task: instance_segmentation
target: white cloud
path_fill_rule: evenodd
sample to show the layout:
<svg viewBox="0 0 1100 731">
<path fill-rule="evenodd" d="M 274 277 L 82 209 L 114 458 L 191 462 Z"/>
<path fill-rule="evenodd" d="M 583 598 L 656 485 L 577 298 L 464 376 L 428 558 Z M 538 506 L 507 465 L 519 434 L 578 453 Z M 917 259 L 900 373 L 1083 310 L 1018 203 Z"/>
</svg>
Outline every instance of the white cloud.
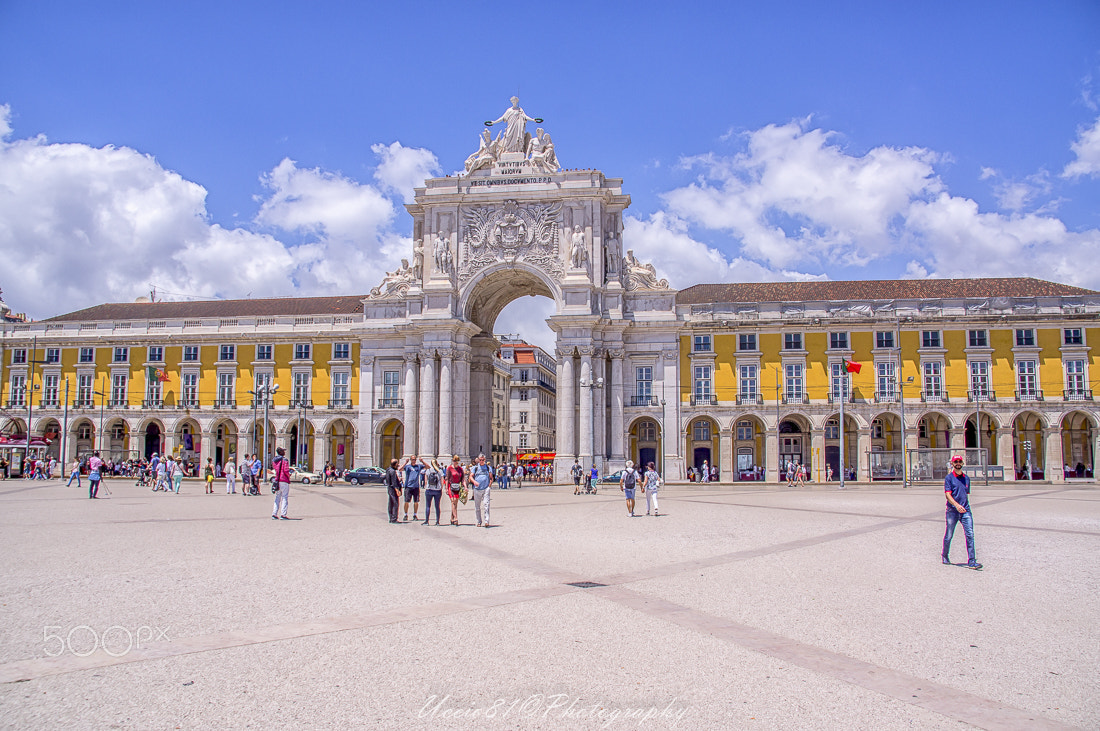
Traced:
<svg viewBox="0 0 1100 731">
<path fill-rule="evenodd" d="M 426 179 L 439 174 L 440 169 L 438 159 L 431 151 L 420 148 L 408 148 L 395 141 L 391 145 L 376 144 L 371 147 L 372 151 L 382 159 L 374 174 L 384 190 L 400 194 L 406 203 L 413 201 L 415 187 L 422 187 Z"/>
<path fill-rule="evenodd" d="M 10 105 L 5 104 L 0 106 L 0 144 L 10 135 L 13 130 L 10 120 L 11 112 Z"/>
<path fill-rule="evenodd" d="M 1044 170 L 1020 180 L 1006 178 L 997 170 L 986 167 L 981 170 L 980 180 L 992 180 L 994 194 L 999 208 L 1013 212 L 1019 212 L 1031 206 L 1039 196 L 1048 196 L 1052 188 L 1048 172 Z M 1044 207 L 1044 211 L 1056 208 L 1055 204 L 1048 202 Z"/>
<path fill-rule="evenodd" d="M 1100 175 L 1100 116 L 1091 127 L 1078 129 L 1078 138 L 1071 145 L 1071 149 L 1077 158 L 1067 165 L 1063 171 L 1063 177 L 1076 178 L 1084 175 L 1093 176 Z"/>
</svg>

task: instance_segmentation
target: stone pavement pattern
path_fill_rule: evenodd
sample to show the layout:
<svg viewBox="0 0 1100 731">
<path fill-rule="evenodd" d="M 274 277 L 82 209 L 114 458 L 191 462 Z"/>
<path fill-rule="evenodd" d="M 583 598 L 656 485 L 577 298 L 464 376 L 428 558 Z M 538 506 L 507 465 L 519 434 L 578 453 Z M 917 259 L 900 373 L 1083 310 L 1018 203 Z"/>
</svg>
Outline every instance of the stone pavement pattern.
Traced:
<svg viewBox="0 0 1100 731">
<path fill-rule="evenodd" d="M 200 483 L 186 484 L 181 495 L 154 494 L 123 479 L 108 482 L 113 495 L 94 502 L 61 482 L 0 481 L 0 726 L 11 728 L 866 728 L 1098 728 L 1100 494 L 1095 489 L 1028 484 L 973 489 L 980 572 L 939 564 L 944 512 L 942 490 L 861 485 L 851 490 L 676 485 L 661 492 L 662 516 L 628 518 L 617 488 L 582 497 L 563 486 L 493 492 L 493 529 L 474 528 L 472 502 L 461 510 L 464 526 L 434 526 L 386 524 L 384 491 L 376 487 L 292 487 L 290 521 L 270 521 L 271 497 L 205 495 Z M 953 544 L 952 560 L 966 562 L 961 528 Z M 106 636 L 106 648 L 91 652 L 94 633 Z M 587 581 L 606 585 L 582 589 L 568 584 Z"/>
</svg>

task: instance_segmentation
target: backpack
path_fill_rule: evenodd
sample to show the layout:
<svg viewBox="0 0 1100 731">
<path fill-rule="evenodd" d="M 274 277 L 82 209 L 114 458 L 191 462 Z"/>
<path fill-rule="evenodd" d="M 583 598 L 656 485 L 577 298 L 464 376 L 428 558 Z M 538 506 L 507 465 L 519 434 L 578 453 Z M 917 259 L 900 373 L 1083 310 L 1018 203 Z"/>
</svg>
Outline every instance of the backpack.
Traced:
<svg viewBox="0 0 1100 731">
<path fill-rule="evenodd" d="M 438 489 L 439 481 L 439 476 L 438 472 L 434 469 L 429 469 L 427 477 L 427 482 L 431 489 Z"/>
<path fill-rule="evenodd" d="M 635 489 L 637 480 L 636 473 L 632 468 L 625 473 L 624 485 L 625 489 Z"/>
</svg>

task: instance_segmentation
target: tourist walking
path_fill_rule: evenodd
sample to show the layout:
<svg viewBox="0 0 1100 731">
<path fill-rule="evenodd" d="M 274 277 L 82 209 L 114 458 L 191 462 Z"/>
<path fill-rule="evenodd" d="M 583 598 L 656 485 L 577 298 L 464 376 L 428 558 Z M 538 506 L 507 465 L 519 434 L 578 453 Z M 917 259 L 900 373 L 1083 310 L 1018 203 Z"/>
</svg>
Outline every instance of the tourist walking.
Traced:
<svg viewBox="0 0 1100 731">
<path fill-rule="evenodd" d="M 404 477 L 404 521 L 409 521 L 409 503 L 413 503 L 413 521 L 417 520 L 419 502 L 421 486 L 421 474 L 427 467 L 427 463 L 421 458 L 413 454 L 402 466 Z"/>
<path fill-rule="evenodd" d="M 580 494 L 580 483 L 583 473 L 583 469 L 578 459 L 574 464 L 571 468 L 570 472 L 575 484 L 575 488 L 574 495 Z"/>
<path fill-rule="evenodd" d="M 169 456 L 168 459 L 167 471 L 168 475 L 167 479 L 170 480 L 170 485 L 166 486 L 166 490 L 172 491 L 176 494 L 179 494 L 181 488 L 184 475 L 184 470 L 182 461 Z"/>
<path fill-rule="evenodd" d="M 635 491 L 637 487 L 638 479 L 638 475 L 634 468 L 633 461 L 628 460 L 620 478 L 620 488 L 625 496 L 628 513 L 630 517 L 634 517 L 635 497 Z"/>
<path fill-rule="evenodd" d="M 981 570 L 982 566 L 976 559 L 973 519 L 969 504 L 970 478 L 963 471 L 963 457 L 957 454 L 951 458 L 952 470 L 945 478 L 946 516 L 946 528 L 943 541 L 942 560 L 943 564 L 951 564 L 949 557 L 950 546 L 956 525 L 961 522 L 963 526 L 966 542 L 968 558 L 968 568 Z"/>
<path fill-rule="evenodd" d="M 0 456 L 0 479 L 7 480 L 9 475 L 9 464 L 7 460 L 2 456 Z M 79 488 L 79 482 L 78 485 Z"/>
<path fill-rule="evenodd" d="M 104 468 L 104 464 L 100 457 L 100 453 L 95 451 L 89 461 L 89 480 L 90 484 L 89 491 L 89 498 L 94 499 L 98 497 L 97 495 Z"/>
<path fill-rule="evenodd" d="M 236 465 L 232 460 L 228 460 L 225 464 L 223 470 L 226 480 L 226 494 L 236 494 L 236 478 L 237 470 Z"/>
<path fill-rule="evenodd" d="M 215 472 L 212 458 L 208 457 L 207 462 L 204 468 L 204 476 L 206 487 L 206 494 L 213 494 L 213 483 L 215 475 Z"/>
<path fill-rule="evenodd" d="M 643 492 L 646 496 L 647 510 L 647 515 L 650 515 L 651 511 L 653 516 L 658 516 L 658 494 L 663 482 L 660 475 L 655 468 L 654 462 L 649 462 L 646 468 L 642 488 Z"/>
<path fill-rule="evenodd" d="M 250 491 L 252 495 L 260 495 L 260 485 L 261 473 L 264 466 L 261 458 L 257 455 L 253 454 L 250 468 L 251 476 L 251 484 Z"/>
<path fill-rule="evenodd" d="M 72 481 L 75 479 L 79 489 L 81 486 L 81 464 L 79 458 L 74 458 L 70 472 L 70 476 L 66 486 L 71 486 Z"/>
<path fill-rule="evenodd" d="M 290 465 L 285 456 L 285 449 L 281 447 L 276 447 L 276 456 L 272 464 L 275 493 L 273 508 L 272 519 L 288 520 L 288 511 L 290 480 Z"/>
<path fill-rule="evenodd" d="M 444 472 L 437 460 L 433 459 L 423 474 L 425 485 L 426 504 L 424 526 L 429 524 L 432 504 L 435 503 L 436 517 L 435 524 L 439 526 L 440 514 L 440 504 L 445 478 Z"/>
<path fill-rule="evenodd" d="M 447 468 L 445 472 L 445 481 L 448 496 L 451 502 L 451 525 L 458 525 L 458 506 L 465 479 L 465 472 L 460 462 L 460 458 L 457 454 L 452 456 L 452 463 Z"/>
<path fill-rule="evenodd" d="M 398 473 L 398 466 L 399 462 L 397 458 L 392 458 L 384 479 L 387 490 L 389 524 L 398 523 L 401 494 L 401 482 Z"/>
<path fill-rule="evenodd" d="M 490 499 L 491 487 L 494 477 L 492 468 L 486 464 L 485 454 L 479 454 L 476 464 L 471 468 L 468 480 L 473 489 L 477 527 L 490 527 Z"/>
</svg>

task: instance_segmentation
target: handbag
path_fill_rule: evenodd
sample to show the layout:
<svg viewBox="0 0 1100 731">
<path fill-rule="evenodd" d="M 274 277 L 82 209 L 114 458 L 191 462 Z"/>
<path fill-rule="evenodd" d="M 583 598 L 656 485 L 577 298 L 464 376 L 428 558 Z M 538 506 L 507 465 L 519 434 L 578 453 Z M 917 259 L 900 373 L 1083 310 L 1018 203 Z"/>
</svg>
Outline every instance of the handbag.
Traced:
<svg viewBox="0 0 1100 731">
<path fill-rule="evenodd" d="M 459 499 L 461 503 L 465 505 L 468 499 L 468 491 L 466 485 L 462 485 L 459 494 Z"/>
</svg>

